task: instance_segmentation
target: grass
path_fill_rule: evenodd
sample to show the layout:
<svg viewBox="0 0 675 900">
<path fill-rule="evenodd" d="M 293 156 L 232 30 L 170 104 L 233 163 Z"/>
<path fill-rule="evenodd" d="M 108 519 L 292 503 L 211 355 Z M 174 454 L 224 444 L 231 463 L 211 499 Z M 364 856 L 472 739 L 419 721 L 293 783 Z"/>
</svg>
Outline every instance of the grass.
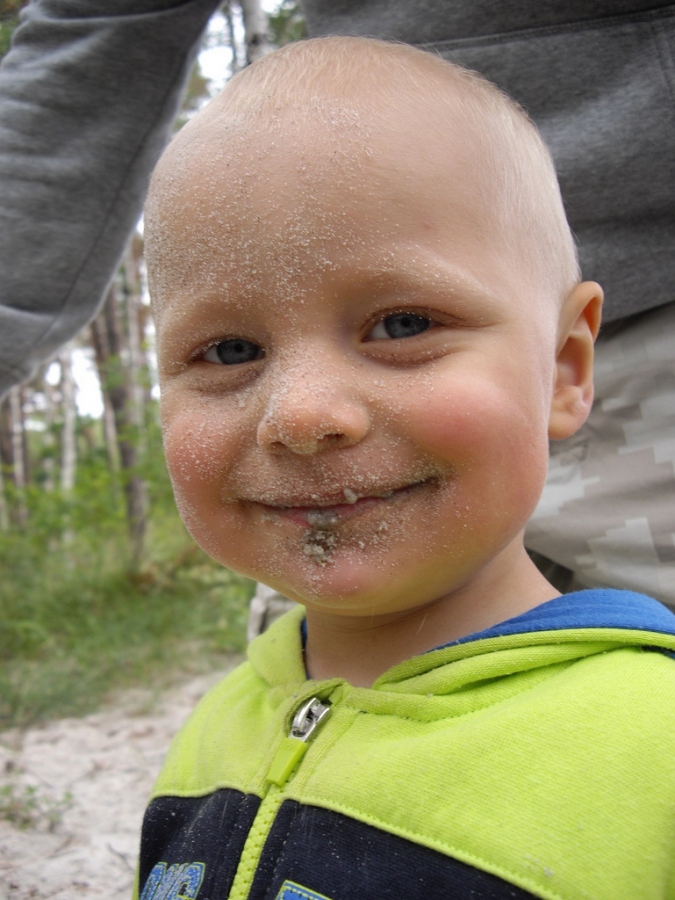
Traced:
<svg viewBox="0 0 675 900">
<path fill-rule="evenodd" d="M 3 535 L 0 552 L 0 728 L 25 727 L 52 718 L 82 715 L 95 710 L 119 689 L 140 685 L 160 688 L 179 673 L 199 673 L 220 667 L 227 655 L 244 649 L 247 607 L 253 588 L 250 582 L 213 563 L 189 540 L 175 512 L 154 519 L 147 562 L 135 573 L 127 567 L 124 530 L 108 529 L 104 539 L 92 540 L 79 531 L 64 547 L 38 548 L 34 536 L 14 535 L 11 540 Z"/>
</svg>

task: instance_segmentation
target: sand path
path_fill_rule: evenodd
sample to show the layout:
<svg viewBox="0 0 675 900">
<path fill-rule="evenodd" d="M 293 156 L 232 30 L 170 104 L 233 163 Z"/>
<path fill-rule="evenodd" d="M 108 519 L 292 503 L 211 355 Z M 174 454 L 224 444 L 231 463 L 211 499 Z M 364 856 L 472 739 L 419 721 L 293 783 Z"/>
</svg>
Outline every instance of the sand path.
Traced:
<svg viewBox="0 0 675 900">
<path fill-rule="evenodd" d="M 0 900 L 73 900 L 77 898 L 104 898 L 108 900 L 129 900 L 137 857 L 140 824 L 148 795 L 170 740 L 202 694 L 222 676 L 222 672 L 194 679 L 175 688 L 152 703 L 149 693 L 136 691 L 125 693 L 113 707 L 81 719 L 64 719 L 22 732 L 0 733 L 0 791 L 10 788 L 28 807 L 32 796 L 44 811 L 32 810 L 37 826 L 22 830 L 0 819 Z M 49 813 L 60 820 L 53 831 L 49 831 Z M 60 805 L 66 795 L 70 795 L 68 808 L 60 812 Z M 27 786 L 35 794 L 25 794 Z"/>
</svg>

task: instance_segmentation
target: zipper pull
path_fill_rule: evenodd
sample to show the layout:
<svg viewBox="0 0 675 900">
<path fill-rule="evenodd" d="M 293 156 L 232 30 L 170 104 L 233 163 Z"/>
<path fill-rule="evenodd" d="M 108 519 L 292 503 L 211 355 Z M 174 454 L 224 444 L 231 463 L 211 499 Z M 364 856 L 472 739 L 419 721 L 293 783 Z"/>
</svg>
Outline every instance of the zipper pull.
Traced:
<svg viewBox="0 0 675 900">
<path fill-rule="evenodd" d="M 313 696 L 301 706 L 294 716 L 289 735 L 284 738 L 278 748 L 267 775 L 267 781 L 277 785 L 283 787 L 307 751 L 309 741 L 313 736 L 318 726 L 330 714 L 330 706 Z"/>
</svg>

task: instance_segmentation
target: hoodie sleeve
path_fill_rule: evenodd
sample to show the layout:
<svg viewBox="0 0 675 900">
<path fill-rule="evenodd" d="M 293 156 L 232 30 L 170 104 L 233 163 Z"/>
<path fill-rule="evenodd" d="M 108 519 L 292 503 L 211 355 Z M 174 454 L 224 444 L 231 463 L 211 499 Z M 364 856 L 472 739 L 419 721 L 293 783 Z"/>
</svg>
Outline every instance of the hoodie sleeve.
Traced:
<svg viewBox="0 0 675 900">
<path fill-rule="evenodd" d="M 118 261 L 128 235 L 139 216 L 151 170 L 166 141 L 201 34 L 219 0 L 54 0 L 35 0 L 25 10 L 12 47 L 0 69 L 0 396 L 13 384 L 26 379 L 36 367 L 93 317 Z"/>
</svg>

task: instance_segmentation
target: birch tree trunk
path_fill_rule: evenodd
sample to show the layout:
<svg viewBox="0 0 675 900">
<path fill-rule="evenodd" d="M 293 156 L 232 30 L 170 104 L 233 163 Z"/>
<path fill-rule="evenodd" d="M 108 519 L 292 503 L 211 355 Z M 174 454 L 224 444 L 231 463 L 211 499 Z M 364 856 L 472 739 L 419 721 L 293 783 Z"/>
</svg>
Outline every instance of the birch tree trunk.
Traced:
<svg viewBox="0 0 675 900">
<path fill-rule="evenodd" d="M 133 564 L 137 565 L 143 553 L 146 524 L 146 487 L 144 481 L 137 473 L 138 455 L 135 443 L 136 431 L 131 410 L 131 391 L 123 360 L 124 341 L 118 314 L 118 291 L 114 282 L 110 288 L 103 309 L 103 321 L 105 326 L 108 355 L 103 367 L 104 373 L 103 389 L 108 395 L 113 412 L 127 514 L 127 521 L 132 553 Z"/>
<path fill-rule="evenodd" d="M 136 234 L 127 245 L 123 260 L 125 283 L 128 348 L 128 374 L 127 381 L 130 392 L 130 417 L 137 431 L 138 437 L 138 448 L 141 453 L 144 445 L 145 405 L 146 394 L 145 387 L 147 379 L 147 365 L 143 348 L 143 337 L 140 310 L 142 305 L 142 285 L 140 269 L 142 253 L 142 243 Z"/>
<path fill-rule="evenodd" d="M 103 310 L 91 323 L 90 328 L 91 340 L 94 351 L 95 359 L 103 401 L 103 423 L 105 444 L 111 471 L 119 472 L 119 458 L 114 413 L 111 402 L 109 392 L 106 388 L 106 371 L 107 361 L 110 354 L 107 342 L 107 336 Z"/>
<path fill-rule="evenodd" d="M 225 19 L 227 31 L 228 45 L 231 52 L 231 60 L 230 67 L 231 75 L 237 74 L 241 67 L 239 61 L 239 46 L 236 38 L 234 22 L 232 12 L 231 3 L 227 2 L 221 7 L 221 11 Z"/>
<path fill-rule="evenodd" d="M 18 525 L 22 528 L 27 523 L 28 515 L 25 493 L 27 481 L 25 427 L 23 411 L 23 388 L 19 385 L 13 387 L 9 393 L 10 401 L 13 478 L 17 496 L 16 516 Z"/>
<path fill-rule="evenodd" d="M 10 530 L 12 520 L 10 503 L 7 496 L 5 472 L 13 484 L 13 462 L 10 403 L 8 395 L 0 401 L 0 476 L 2 480 L 2 520 L 7 526 L 5 530 Z"/>
<path fill-rule="evenodd" d="M 63 493 L 68 494 L 73 491 L 75 484 L 76 466 L 77 460 L 76 427 L 77 418 L 75 396 L 75 383 L 72 370 L 72 348 L 65 348 L 58 354 L 58 359 L 61 370 L 61 378 L 60 383 L 63 426 L 61 436 L 61 457 L 60 486 Z"/>
<path fill-rule="evenodd" d="M 0 460 L 13 483 L 13 460 L 11 418 L 10 400 L 7 394 L 0 402 Z"/>
<path fill-rule="evenodd" d="M 0 460 L 0 531 L 5 533 L 9 531 L 10 525 L 9 511 L 5 489 L 3 466 Z"/>
<path fill-rule="evenodd" d="M 54 432 L 54 424 L 57 418 L 57 393 L 53 385 L 43 379 L 43 390 L 45 401 L 45 409 L 44 418 L 45 430 L 43 440 L 43 447 L 47 451 L 42 460 L 42 468 L 44 477 L 43 486 L 46 492 L 53 492 L 55 487 L 56 473 L 56 465 L 54 454 L 56 444 Z"/>
<path fill-rule="evenodd" d="M 247 64 L 251 64 L 269 53 L 275 48 L 270 39 L 268 18 L 259 0 L 240 0 L 245 33 L 246 56 Z"/>
</svg>

